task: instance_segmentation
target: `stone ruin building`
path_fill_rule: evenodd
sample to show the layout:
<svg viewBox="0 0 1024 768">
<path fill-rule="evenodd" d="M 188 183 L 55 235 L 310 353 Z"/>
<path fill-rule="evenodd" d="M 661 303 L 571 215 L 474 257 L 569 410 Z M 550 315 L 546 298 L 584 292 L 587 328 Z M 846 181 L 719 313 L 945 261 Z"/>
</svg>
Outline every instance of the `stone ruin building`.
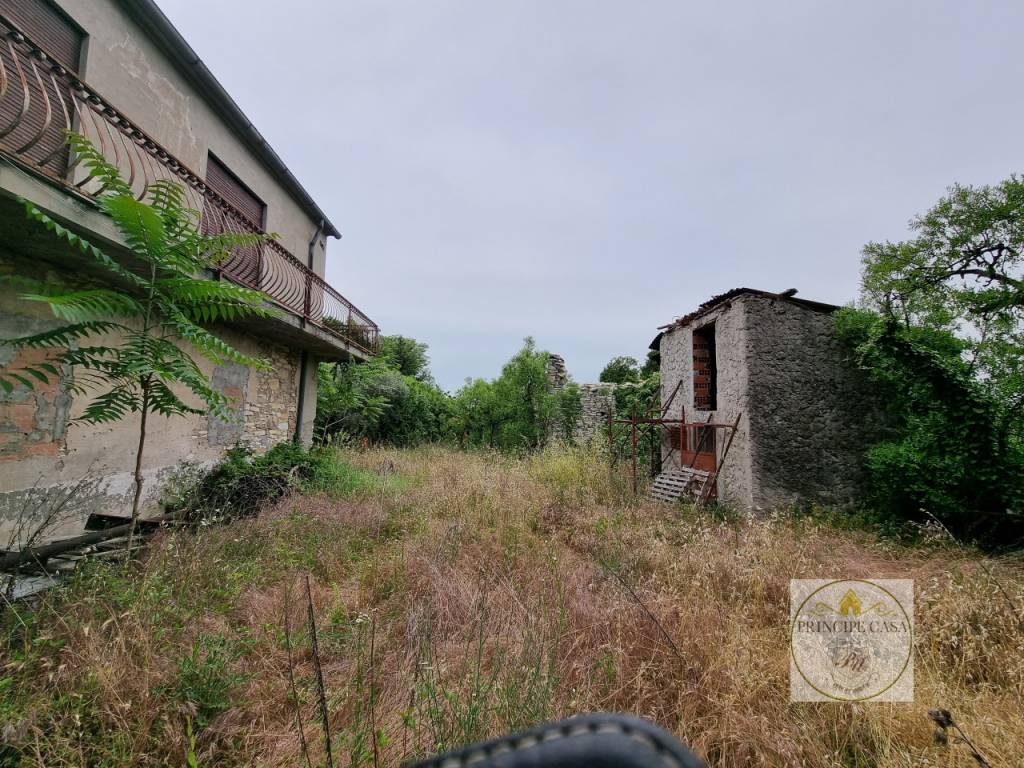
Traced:
<svg viewBox="0 0 1024 768">
<path fill-rule="evenodd" d="M 579 390 L 581 411 L 572 436 L 574 441 L 581 443 L 600 437 L 606 427 L 609 414 L 614 418 L 615 414 L 615 384 L 603 383 L 576 384 Z M 570 382 L 563 357 L 549 353 L 546 366 L 548 378 L 555 390 L 564 389 Z"/>
<path fill-rule="evenodd" d="M 778 294 L 741 287 L 711 298 L 694 311 L 661 328 L 649 347 L 660 352 L 662 415 L 688 424 L 737 424 L 725 462 L 721 460 L 731 427 L 720 429 L 698 426 L 682 429 L 667 424 L 662 430 L 662 472 L 685 470 L 686 466 L 709 468 L 715 485 L 710 494 L 746 510 L 767 510 L 796 503 L 844 506 L 856 501 L 863 477 L 864 454 L 878 430 L 878 418 L 862 374 L 851 365 L 833 330 L 833 305 L 795 297 L 795 289 Z"/>
</svg>

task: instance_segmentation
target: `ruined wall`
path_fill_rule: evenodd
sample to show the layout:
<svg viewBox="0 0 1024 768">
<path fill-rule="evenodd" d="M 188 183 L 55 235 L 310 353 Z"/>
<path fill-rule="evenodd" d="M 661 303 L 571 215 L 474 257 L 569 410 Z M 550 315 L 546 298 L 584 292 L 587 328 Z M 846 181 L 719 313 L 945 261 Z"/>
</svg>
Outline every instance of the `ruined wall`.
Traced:
<svg viewBox="0 0 1024 768">
<path fill-rule="evenodd" d="M 600 438 L 606 428 L 609 412 L 614 418 L 615 410 L 614 383 L 578 384 L 580 412 L 572 436 L 574 441 L 583 443 L 596 438 Z M 562 390 L 571 382 L 563 358 L 555 354 L 549 354 L 546 364 L 547 378 L 555 390 Z M 561 420 L 559 416 L 549 427 L 549 434 L 555 434 L 561 430 Z"/>
<path fill-rule="evenodd" d="M 661 377 L 661 403 L 667 403 L 677 385 L 682 383 L 665 418 L 707 421 L 709 415 L 714 423 L 732 423 L 738 414 L 743 415 L 718 480 L 718 498 L 745 508 L 753 506 L 754 483 L 750 464 L 750 420 L 747 396 L 748 382 L 747 361 L 752 333 L 756 333 L 744 311 L 742 302 L 733 301 L 720 306 L 686 326 L 673 328 L 663 334 L 660 341 Z M 715 323 L 717 384 L 717 411 L 696 411 L 694 404 L 692 342 L 692 330 L 710 324 Z M 667 457 L 671 448 L 667 431 L 663 430 L 662 457 Z M 677 451 L 669 462 L 677 466 L 679 460 Z"/>
<path fill-rule="evenodd" d="M 752 443 L 752 469 L 756 479 L 754 505 L 767 509 L 800 501 L 840 506 L 856 502 L 863 479 L 864 452 L 877 435 L 882 420 L 870 387 L 863 374 L 848 362 L 847 354 L 834 335 L 832 315 L 807 309 L 793 303 L 756 296 L 743 296 L 742 301 L 751 326 L 758 330 L 752 337 L 749 365 L 749 401 Z"/>
<path fill-rule="evenodd" d="M 578 442 L 585 442 L 592 439 L 601 439 L 607 429 L 607 422 L 609 413 L 614 418 L 616 413 L 615 394 L 616 384 L 600 383 L 596 384 L 579 384 L 580 404 L 580 415 L 574 431 L 574 439 Z"/>
<path fill-rule="evenodd" d="M 70 372 L 64 370 L 61 384 L 53 383 L 33 389 L 18 385 L 10 394 L 0 389 L 0 549 L 8 549 L 11 538 L 27 517 L 41 518 L 53 513 L 58 515 L 47 538 L 73 535 L 80 532 L 89 514 L 130 515 L 135 450 L 138 438 L 138 415 L 109 424 L 89 425 L 74 422 L 89 400 L 89 396 L 70 397 L 61 385 L 69 383 Z M 168 418 L 150 415 L 144 465 L 147 510 L 154 511 L 163 484 L 185 464 L 210 465 L 221 456 L 225 448 L 240 439 L 262 450 L 293 436 L 297 403 L 299 352 L 265 342 L 233 329 L 218 328 L 219 335 L 245 354 L 267 358 L 271 362 L 268 370 L 253 370 L 235 364 L 217 365 L 192 352 L 194 357 L 217 388 L 236 399 L 235 411 L 240 423 L 224 423 L 207 416 Z M 17 299 L 10 287 L 0 285 L 0 339 L 46 330 L 58 325 L 47 308 Z M 42 359 L 42 352 L 15 350 L 0 344 L 0 367 Z M 12 258 L 0 250 L 0 275 L 14 271 Z M 59 278 L 56 274 L 37 276 L 51 283 Z M 95 343 L 117 341 L 112 337 L 95 337 Z M 198 400 L 182 394 L 187 403 L 199 406 Z"/>
</svg>

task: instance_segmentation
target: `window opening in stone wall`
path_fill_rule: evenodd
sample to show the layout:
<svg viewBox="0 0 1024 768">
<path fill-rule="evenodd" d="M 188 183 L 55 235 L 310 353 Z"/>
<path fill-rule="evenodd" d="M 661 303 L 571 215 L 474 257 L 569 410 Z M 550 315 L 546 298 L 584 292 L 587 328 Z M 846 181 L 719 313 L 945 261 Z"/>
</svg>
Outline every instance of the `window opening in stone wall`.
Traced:
<svg viewBox="0 0 1024 768">
<path fill-rule="evenodd" d="M 694 330 L 692 343 L 693 349 L 693 368 L 694 408 L 701 411 L 712 411 L 717 409 L 717 377 L 715 347 L 715 326 L 713 323 Z"/>
</svg>

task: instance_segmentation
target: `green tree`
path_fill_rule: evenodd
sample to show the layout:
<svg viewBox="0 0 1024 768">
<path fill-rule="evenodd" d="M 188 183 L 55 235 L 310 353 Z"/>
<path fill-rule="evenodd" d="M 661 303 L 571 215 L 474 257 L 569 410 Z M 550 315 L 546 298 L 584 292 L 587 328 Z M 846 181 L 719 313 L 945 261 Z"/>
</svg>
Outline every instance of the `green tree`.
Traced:
<svg viewBox="0 0 1024 768">
<path fill-rule="evenodd" d="M 195 277 L 205 269 L 215 266 L 236 247 L 254 247 L 264 236 L 231 234 L 203 235 L 198 226 L 198 213 L 186 207 L 183 187 L 165 180 L 148 186 L 144 200 L 138 200 L 116 169 L 85 138 L 71 134 L 69 145 L 104 191 L 97 199 L 100 209 L 111 219 L 140 268 L 129 269 L 98 247 L 60 224 L 27 202 L 27 216 L 96 263 L 118 288 L 102 287 L 74 290 L 19 281 L 25 289 L 20 298 L 44 304 L 65 324 L 46 332 L 3 341 L 17 348 L 42 348 L 52 350 L 50 361 L 0 374 L 0 385 L 10 393 L 15 383 L 30 388 L 37 382 L 46 383 L 63 366 L 70 367 L 74 377 L 70 388 L 76 395 L 100 389 L 76 421 L 94 423 L 118 421 L 135 412 L 140 414 L 134 473 L 134 487 L 129 545 L 138 519 L 144 480 L 142 470 L 149 414 L 168 417 L 211 412 L 223 419 L 230 418 L 226 396 L 213 388 L 184 344 L 218 364 L 229 361 L 262 368 L 264 361 L 243 355 L 200 324 L 272 314 L 262 294 L 236 285 Z M 202 407 L 190 406 L 174 389 L 182 386 L 200 400 Z M 116 340 L 101 344 L 88 342 L 109 334 Z"/>
<path fill-rule="evenodd" d="M 426 345 L 404 336 L 388 336 L 383 339 L 382 353 L 373 359 L 363 363 L 325 364 L 320 366 L 316 433 L 320 441 L 327 441 L 345 435 L 401 446 L 444 440 L 450 436 L 450 424 L 453 407 L 451 398 L 437 387 L 429 371 Z"/>
<path fill-rule="evenodd" d="M 560 411 L 560 404 L 564 401 L 570 406 L 574 388 L 568 394 L 556 393 L 547 375 L 548 353 L 537 350 L 533 339 L 527 336 L 521 349 L 505 364 L 499 377 L 490 382 L 479 379 L 469 381 L 455 396 L 455 411 L 452 422 L 454 431 L 464 444 L 514 451 L 532 450 L 544 445 L 555 429 L 565 429 L 566 420 L 573 418 L 572 413 Z"/>
<path fill-rule="evenodd" d="M 612 359 L 604 368 L 599 375 L 599 381 L 605 383 L 612 383 L 619 384 L 638 381 L 640 378 L 639 363 L 635 358 L 626 356 L 620 356 Z"/>
<path fill-rule="evenodd" d="M 405 376 L 410 376 L 425 381 L 431 380 L 429 365 L 428 346 L 424 343 L 399 335 L 382 336 L 379 357 L 391 367 Z"/>
<path fill-rule="evenodd" d="M 656 349 L 649 349 L 644 364 L 640 372 L 641 378 L 648 378 L 653 375 L 660 374 L 660 351 Z"/>
<path fill-rule="evenodd" d="M 317 409 L 314 433 L 319 442 L 329 442 L 340 435 L 368 438 L 377 434 L 380 421 L 391 404 L 387 396 L 370 383 L 379 375 L 394 373 L 383 360 L 376 359 L 365 363 L 321 364 L 318 369 Z"/>
<path fill-rule="evenodd" d="M 1010 529 L 1020 531 L 1022 446 L 1024 437 L 1024 180 L 1014 176 L 996 185 L 978 187 L 955 185 L 929 210 L 909 222 L 914 237 L 902 242 L 871 242 L 864 248 L 863 303 L 870 312 L 838 312 L 837 327 L 856 359 L 883 393 L 891 433 L 866 456 L 876 507 L 895 517 L 920 519 L 922 514 L 934 514 L 954 531 L 971 536 L 1005 539 Z"/>
<path fill-rule="evenodd" d="M 974 369 L 1017 412 L 1024 408 L 1024 210 L 1024 179 L 1013 176 L 997 185 L 976 187 L 955 185 L 926 213 L 911 220 L 910 226 L 916 237 L 902 242 L 869 243 L 864 250 L 863 292 L 866 305 L 896 319 L 905 325 L 946 329 L 963 339 L 966 354 Z"/>
</svg>

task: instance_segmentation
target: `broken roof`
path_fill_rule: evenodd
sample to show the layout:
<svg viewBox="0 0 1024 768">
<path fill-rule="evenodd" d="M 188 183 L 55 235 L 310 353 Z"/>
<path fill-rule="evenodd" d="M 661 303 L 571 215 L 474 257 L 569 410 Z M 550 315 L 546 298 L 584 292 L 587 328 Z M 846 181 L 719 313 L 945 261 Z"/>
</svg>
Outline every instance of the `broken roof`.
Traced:
<svg viewBox="0 0 1024 768">
<path fill-rule="evenodd" d="M 652 341 L 648 348 L 657 350 L 663 333 L 671 329 L 686 325 L 706 314 L 715 308 L 741 295 L 751 295 L 789 302 L 813 311 L 830 313 L 840 308 L 839 305 L 824 303 L 796 297 L 797 289 L 790 289 L 779 293 L 743 287 L 739 287 L 714 296 L 700 305 L 696 310 L 679 318 L 668 324 L 659 327 L 659 333 Z"/>
</svg>

